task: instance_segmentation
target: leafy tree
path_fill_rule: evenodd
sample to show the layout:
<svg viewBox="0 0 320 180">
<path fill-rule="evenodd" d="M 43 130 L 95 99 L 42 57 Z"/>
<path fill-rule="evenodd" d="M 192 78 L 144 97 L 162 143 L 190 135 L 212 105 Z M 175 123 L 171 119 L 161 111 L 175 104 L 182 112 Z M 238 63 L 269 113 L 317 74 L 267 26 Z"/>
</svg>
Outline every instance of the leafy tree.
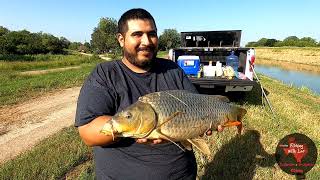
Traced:
<svg viewBox="0 0 320 180">
<path fill-rule="evenodd" d="M 317 46 L 317 44 L 316 40 L 310 37 L 305 37 L 301 38 L 298 44 L 298 46 L 303 47 L 313 47 Z"/>
<path fill-rule="evenodd" d="M 257 46 L 265 46 L 268 40 L 267 38 L 261 38 L 261 39 L 257 41 Z"/>
<path fill-rule="evenodd" d="M 255 47 L 260 46 L 277 47 L 288 46 L 297 47 L 313 47 L 320 46 L 320 41 L 319 43 L 314 39 L 310 37 L 304 37 L 300 39 L 298 37 L 294 36 L 290 36 L 281 41 L 274 39 L 261 38 L 258 42 L 248 42 L 246 46 L 247 47 Z"/>
<path fill-rule="evenodd" d="M 4 38 L 5 44 L 3 48 L 3 52 L 1 53 L 8 54 L 23 54 L 28 51 L 29 48 L 28 45 L 30 42 L 29 35 L 30 37 L 30 32 L 29 32 L 25 30 L 21 31 L 13 31 L 9 32 L 3 36 Z"/>
<path fill-rule="evenodd" d="M 257 47 L 257 45 L 258 47 L 257 42 L 253 41 L 249 42 L 244 46 L 247 47 Z"/>
<path fill-rule="evenodd" d="M 180 33 L 178 33 L 176 29 L 165 29 L 163 33 L 160 35 L 159 40 L 159 49 L 162 50 L 166 50 L 180 46 Z"/>
<path fill-rule="evenodd" d="M 298 41 L 299 41 L 299 38 L 295 36 L 290 36 L 286 38 L 285 38 L 282 43 L 284 46 L 296 46 Z"/>
<path fill-rule="evenodd" d="M 45 48 L 46 46 L 46 51 L 54 54 L 59 53 L 61 53 L 63 49 L 63 46 L 59 39 L 59 38 L 56 37 L 50 34 L 45 33 L 43 34 L 42 35 L 42 44 Z"/>
<path fill-rule="evenodd" d="M 60 39 L 59 39 L 61 44 L 63 48 L 67 49 L 69 46 L 71 42 L 66 38 L 64 37 L 60 37 Z"/>
<path fill-rule="evenodd" d="M 85 41 L 84 45 L 87 49 L 88 48 L 89 51 L 91 48 L 91 47 L 90 43 L 86 42 Z"/>
<path fill-rule="evenodd" d="M 274 45 L 279 41 L 275 39 L 267 39 L 267 40 L 264 45 L 265 46 L 272 47 L 276 46 Z"/>
<path fill-rule="evenodd" d="M 116 37 L 117 29 L 117 22 L 115 19 L 111 18 L 101 18 L 99 23 L 97 27 L 95 28 L 94 29 L 92 34 L 91 35 L 91 44 L 94 50 L 99 53 L 108 52 L 117 49 L 119 45 L 118 44 Z"/>
<path fill-rule="evenodd" d="M 296 36 L 289 36 L 283 40 L 284 42 L 287 41 L 299 41 L 299 38 Z"/>
<path fill-rule="evenodd" d="M 9 32 L 10 32 L 8 29 L 2 26 L 0 26 L 0 36 L 7 34 Z"/>
<path fill-rule="evenodd" d="M 51 53 L 64 53 L 63 49 L 69 47 L 70 41 L 63 37 L 58 38 L 50 34 L 42 33 L 43 32 L 36 33 L 32 33 L 26 30 L 18 31 L 10 31 L 4 27 L 0 26 L 0 54 L 28 54 Z"/>
<path fill-rule="evenodd" d="M 81 42 L 71 42 L 68 47 L 68 49 L 75 50 L 79 51 L 79 49 L 82 44 Z"/>
<path fill-rule="evenodd" d="M 85 52 L 86 53 L 91 51 L 91 47 L 90 43 L 86 42 L 82 45 L 82 43 L 79 47 L 79 51 L 81 52 Z"/>
</svg>

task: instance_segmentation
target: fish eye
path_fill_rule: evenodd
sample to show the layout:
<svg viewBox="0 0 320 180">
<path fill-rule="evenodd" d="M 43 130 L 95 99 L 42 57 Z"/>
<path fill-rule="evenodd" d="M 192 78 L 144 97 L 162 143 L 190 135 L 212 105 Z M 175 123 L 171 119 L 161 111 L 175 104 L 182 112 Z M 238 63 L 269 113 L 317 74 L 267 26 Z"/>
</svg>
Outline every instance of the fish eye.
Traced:
<svg viewBox="0 0 320 180">
<path fill-rule="evenodd" d="M 132 115 L 130 112 L 125 112 L 124 115 L 125 118 L 130 119 L 131 119 Z"/>
</svg>

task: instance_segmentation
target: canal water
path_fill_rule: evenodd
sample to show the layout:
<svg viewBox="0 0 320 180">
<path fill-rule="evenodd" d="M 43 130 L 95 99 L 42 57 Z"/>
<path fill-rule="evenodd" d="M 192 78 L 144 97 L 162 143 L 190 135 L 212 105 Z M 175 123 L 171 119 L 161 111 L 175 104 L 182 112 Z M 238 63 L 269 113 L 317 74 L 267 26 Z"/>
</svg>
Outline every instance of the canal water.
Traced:
<svg viewBox="0 0 320 180">
<path fill-rule="evenodd" d="M 286 84 L 292 85 L 296 87 L 300 88 L 303 86 L 320 95 L 320 74 L 314 74 L 306 72 L 282 69 L 278 67 L 272 66 L 259 65 L 255 65 L 255 72 L 260 73 L 281 81 Z"/>
</svg>

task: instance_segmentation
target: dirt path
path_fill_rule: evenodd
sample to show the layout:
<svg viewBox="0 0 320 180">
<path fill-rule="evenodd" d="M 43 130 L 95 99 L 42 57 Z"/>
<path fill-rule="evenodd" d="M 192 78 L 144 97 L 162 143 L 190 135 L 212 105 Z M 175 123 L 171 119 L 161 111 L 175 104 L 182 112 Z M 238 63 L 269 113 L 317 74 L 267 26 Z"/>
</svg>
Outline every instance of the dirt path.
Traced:
<svg viewBox="0 0 320 180">
<path fill-rule="evenodd" d="M 14 106 L 6 107 L 0 109 L 0 164 L 31 148 L 41 140 L 58 131 L 65 127 L 73 125 L 77 100 L 80 88 L 81 87 L 76 87 L 55 92 L 42 97 L 25 102 Z"/>
<path fill-rule="evenodd" d="M 106 60 L 107 61 L 112 59 L 103 55 L 98 55 L 100 58 Z M 93 54 L 91 54 L 80 52 L 80 54 L 88 56 L 93 56 Z"/>
<path fill-rule="evenodd" d="M 52 72 L 57 72 L 69 70 L 74 69 L 78 69 L 82 67 L 80 66 L 74 66 L 72 67 L 58 68 L 46 70 L 42 70 L 28 71 L 21 72 L 20 74 L 25 75 L 35 75 L 44 74 Z"/>
</svg>

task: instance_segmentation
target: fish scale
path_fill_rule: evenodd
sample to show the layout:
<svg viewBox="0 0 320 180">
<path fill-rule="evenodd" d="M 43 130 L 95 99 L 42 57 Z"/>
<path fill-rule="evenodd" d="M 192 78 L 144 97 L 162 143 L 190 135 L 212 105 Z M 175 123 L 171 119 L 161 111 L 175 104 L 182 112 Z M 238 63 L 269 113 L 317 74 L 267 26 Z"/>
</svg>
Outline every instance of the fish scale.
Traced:
<svg viewBox="0 0 320 180">
<path fill-rule="evenodd" d="M 182 112 L 161 126 L 160 130 L 163 134 L 167 135 L 173 139 L 178 141 L 184 139 L 193 137 L 197 134 L 205 132 L 206 130 L 210 128 L 210 124 L 221 119 L 226 114 L 230 112 L 231 104 L 221 101 L 215 96 L 195 94 L 185 91 L 178 90 L 180 91 L 167 91 L 149 94 L 139 99 L 139 101 L 145 102 L 150 104 L 154 109 L 158 117 L 158 125 L 159 125 L 166 121 L 172 115 L 177 112 Z"/>
</svg>

